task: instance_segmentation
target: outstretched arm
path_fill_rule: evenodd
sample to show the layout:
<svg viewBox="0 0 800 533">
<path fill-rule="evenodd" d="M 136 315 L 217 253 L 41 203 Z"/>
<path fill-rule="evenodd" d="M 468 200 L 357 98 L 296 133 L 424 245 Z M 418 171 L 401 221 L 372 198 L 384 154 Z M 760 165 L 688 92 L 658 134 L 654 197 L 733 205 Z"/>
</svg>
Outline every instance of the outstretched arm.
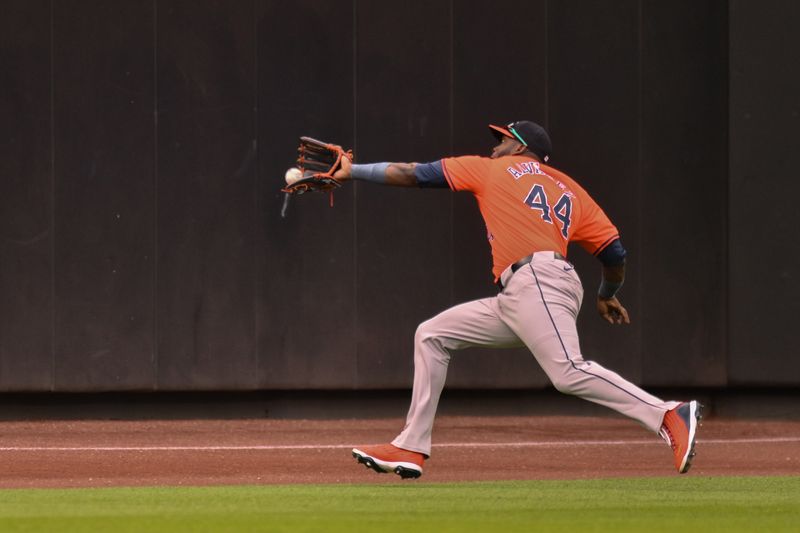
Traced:
<svg viewBox="0 0 800 533">
<path fill-rule="evenodd" d="M 341 181 L 356 179 L 386 185 L 402 187 L 448 187 L 440 163 L 434 164 L 400 163 L 353 164 L 347 159 L 343 158 L 341 168 L 333 175 L 334 179 Z"/>
</svg>

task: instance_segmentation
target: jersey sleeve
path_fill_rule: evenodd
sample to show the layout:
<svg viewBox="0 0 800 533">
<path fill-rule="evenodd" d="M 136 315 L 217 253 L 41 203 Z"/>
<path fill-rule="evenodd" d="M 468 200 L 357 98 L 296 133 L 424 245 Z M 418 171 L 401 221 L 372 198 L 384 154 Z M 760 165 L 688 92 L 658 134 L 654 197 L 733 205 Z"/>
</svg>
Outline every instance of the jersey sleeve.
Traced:
<svg viewBox="0 0 800 533">
<path fill-rule="evenodd" d="M 619 231 L 600 207 L 584 190 L 579 192 L 582 210 L 580 217 L 571 240 L 576 242 L 591 254 L 597 256 L 613 242 L 619 238 Z"/>
<path fill-rule="evenodd" d="M 415 165 L 414 173 L 417 180 L 417 185 L 421 188 L 449 188 L 442 166 L 442 160 L 430 163 L 423 163 Z"/>
<path fill-rule="evenodd" d="M 476 156 L 463 156 L 459 157 L 449 158 L 442 159 L 442 167 L 448 184 L 453 191 L 469 191 L 477 194 L 481 193 L 486 182 L 486 177 L 489 172 L 489 164 L 491 160 L 488 158 Z"/>
</svg>

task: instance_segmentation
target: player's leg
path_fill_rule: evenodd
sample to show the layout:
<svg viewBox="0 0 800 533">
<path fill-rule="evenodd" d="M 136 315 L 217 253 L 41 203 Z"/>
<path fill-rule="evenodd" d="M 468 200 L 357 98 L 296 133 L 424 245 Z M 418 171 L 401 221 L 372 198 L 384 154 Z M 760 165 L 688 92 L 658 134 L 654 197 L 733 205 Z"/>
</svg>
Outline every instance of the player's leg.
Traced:
<svg viewBox="0 0 800 533">
<path fill-rule="evenodd" d="M 402 477 L 420 477 L 424 460 L 431 452 L 431 434 L 440 395 L 444 386 L 451 351 L 472 346 L 485 346 L 508 347 L 521 346 L 522 342 L 498 316 L 497 298 L 488 298 L 462 304 L 447 310 L 420 325 L 415 335 L 414 378 L 411 404 L 404 429 L 391 444 L 354 448 L 352 454 L 359 462 L 380 473 L 394 472 Z"/>
<path fill-rule="evenodd" d="M 520 340 L 498 316 L 497 298 L 487 298 L 458 305 L 419 325 L 415 336 L 414 375 L 412 398 L 405 427 L 392 444 L 401 448 L 418 452 L 428 456 L 431 450 L 431 431 L 441 392 L 444 386 L 451 351 L 476 346 L 511 347 L 523 345 Z"/>
<path fill-rule="evenodd" d="M 611 371 L 592 361 L 585 361 L 580 352 L 576 324 L 576 320 L 583 293 L 579 278 L 569 264 L 560 260 L 535 259 L 529 266 L 522 269 L 512 278 L 506 291 L 499 296 L 498 303 L 502 316 L 532 351 L 542 367 L 559 390 L 611 408 L 636 420 L 652 431 L 659 433 L 672 447 L 677 471 L 682 474 L 689 470 L 694 453 L 695 437 L 701 414 L 701 405 L 696 401 L 682 402 L 666 402 L 650 394 Z"/>
<path fill-rule="evenodd" d="M 595 362 L 584 360 L 581 354 L 576 324 L 577 315 L 580 308 L 583 290 L 574 269 L 566 262 L 550 258 L 534 258 L 530 265 L 523 267 L 512 277 L 507 288 L 498 298 L 502 318 L 525 343 L 555 386 L 559 390 L 608 407 L 636 420 L 653 432 L 660 431 L 665 413 L 680 404 L 676 402 L 664 402 Z"/>
</svg>

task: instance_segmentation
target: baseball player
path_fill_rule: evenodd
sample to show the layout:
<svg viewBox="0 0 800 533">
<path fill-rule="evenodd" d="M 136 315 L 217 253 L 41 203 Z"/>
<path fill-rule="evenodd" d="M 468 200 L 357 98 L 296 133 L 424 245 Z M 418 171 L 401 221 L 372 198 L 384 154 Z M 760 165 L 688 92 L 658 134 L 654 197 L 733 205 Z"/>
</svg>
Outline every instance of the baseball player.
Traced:
<svg viewBox="0 0 800 533">
<path fill-rule="evenodd" d="M 414 361 L 415 365 L 412 399 L 404 430 L 389 444 L 356 448 L 352 452 L 357 461 L 380 473 L 393 472 L 407 479 L 421 476 L 424 462 L 431 454 L 431 432 L 452 351 L 470 347 L 504 347 L 527 346 L 557 390 L 609 407 L 661 435 L 672 448 L 677 472 L 684 473 L 690 468 L 702 406 L 695 400 L 686 402 L 662 401 L 597 363 L 584 359 L 580 349 L 576 321 L 583 297 L 582 284 L 572 264 L 566 260 L 568 243 L 575 241 L 602 263 L 602 276 L 596 299 L 597 312 L 611 324 L 629 324 L 629 315 L 616 296 L 624 281 L 626 253 L 617 229 L 589 194 L 572 178 L 549 165 L 552 144 L 546 130 L 532 121 L 519 121 L 503 126 L 489 125 L 498 142 L 489 157 L 470 156 L 446 158 L 430 163 L 392 163 L 352 164 L 347 159 L 334 176 L 337 180 L 357 179 L 385 185 L 447 188 L 474 194 L 487 227 L 492 253 L 494 278 L 501 291 L 495 296 L 457 305 L 422 323 L 416 331 Z"/>
</svg>

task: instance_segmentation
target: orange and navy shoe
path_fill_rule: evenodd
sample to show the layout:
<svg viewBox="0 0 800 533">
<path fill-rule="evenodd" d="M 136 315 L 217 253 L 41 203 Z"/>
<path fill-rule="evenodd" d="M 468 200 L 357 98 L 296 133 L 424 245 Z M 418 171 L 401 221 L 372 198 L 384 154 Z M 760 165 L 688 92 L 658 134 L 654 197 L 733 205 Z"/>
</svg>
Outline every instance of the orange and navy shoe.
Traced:
<svg viewBox="0 0 800 533">
<path fill-rule="evenodd" d="M 423 472 L 424 454 L 399 448 L 391 444 L 379 445 L 352 449 L 352 455 L 358 462 L 379 473 L 387 473 L 392 472 L 404 479 L 409 478 L 419 478 Z"/>
<path fill-rule="evenodd" d="M 694 399 L 693 401 L 682 403 L 665 414 L 659 433 L 672 448 L 677 471 L 682 474 L 687 472 L 695 455 L 695 442 L 697 429 L 702 418 L 702 405 Z"/>
</svg>

